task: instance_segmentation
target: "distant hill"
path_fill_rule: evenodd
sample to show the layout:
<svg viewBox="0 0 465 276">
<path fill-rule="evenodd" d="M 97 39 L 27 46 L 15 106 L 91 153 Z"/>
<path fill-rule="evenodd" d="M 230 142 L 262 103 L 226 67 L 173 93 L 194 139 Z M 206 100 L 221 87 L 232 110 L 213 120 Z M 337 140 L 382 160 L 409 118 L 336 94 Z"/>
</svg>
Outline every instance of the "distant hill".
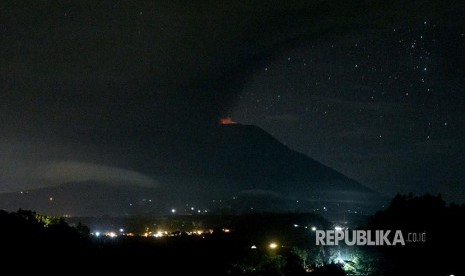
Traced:
<svg viewBox="0 0 465 276">
<path fill-rule="evenodd" d="M 45 213 L 51 215 L 82 216 L 120 215 L 131 214 L 140 214 L 146 212 L 159 212 L 161 208 L 159 202 L 151 199 L 161 197 L 156 189 L 128 186 L 116 186 L 90 181 L 85 182 L 69 183 L 58 186 L 49 187 L 26 191 L 3 194 L 0 195 L 0 209 L 18 209 L 35 210 L 40 213 Z"/>
</svg>

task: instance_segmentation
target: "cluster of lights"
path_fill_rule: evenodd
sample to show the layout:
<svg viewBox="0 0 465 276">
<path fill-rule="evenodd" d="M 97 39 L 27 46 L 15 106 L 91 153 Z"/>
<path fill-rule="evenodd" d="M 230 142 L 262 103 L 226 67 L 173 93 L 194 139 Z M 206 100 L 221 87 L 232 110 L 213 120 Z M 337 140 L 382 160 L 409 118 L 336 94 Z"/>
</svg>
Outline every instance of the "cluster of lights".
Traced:
<svg viewBox="0 0 465 276">
<path fill-rule="evenodd" d="M 126 232 L 125 229 L 121 228 L 117 231 L 109 231 L 105 232 L 97 231 L 90 233 L 95 237 L 99 237 L 104 236 L 112 238 L 115 238 L 119 236 L 133 236 L 152 237 L 159 238 L 163 237 L 168 236 L 172 237 L 181 235 L 180 231 L 170 232 L 163 230 L 158 230 L 155 232 L 153 232 L 147 227 L 144 233 L 136 234 L 130 232 Z M 214 231 L 211 229 L 194 229 L 196 230 L 182 232 L 188 235 L 195 235 L 202 236 L 206 234 L 213 234 Z M 232 231 L 228 228 L 223 228 L 220 230 L 224 233 L 229 233 Z"/>
<path fill-rule="evenodd" d="M 206 209 L 203 210 L 199 208 L 196 209 L 194 206 L 188 207 L 189 205 L 187 204 L 185 205 L 189 208 L 183 210 L 186 212 L 190 212 L 188 211 L 194 212 L 199 214 L 204 213 L 208 213 L 208 210 Z M 172 210 L 171 208 L 171 213 L 173 214 L 177 213 L 177 209 L 173 208 Z"/>
<path fill-rule="evenodd" d="M 91 234 L 96 237 L 99 237 L 103 235 L 104 236 L 112 238 L 116 238 L 118 235 L 114 232 L 113 231 L 102 233 L 98 231 L 94 232 Z"/>
<path fill-rule="evenodd" d="M 168 232 L 164 231 L 156 231 L 158 232 L 154 234 L 153 237 L 159 238 L 164 236 L 168 235 Z"/>
<path fill-rule="evenodd" d="M 298 224 L 294 224 L 293 227 L 295 228 L 304 227 L 302 228 L 308 229 L 309 227 L 309 226 L 302 226 Z M 313 231 L 315 231 L 318 229 L 314 226 L 311 226 L 310 228 L 312 232 Z"/>
<path fill-rule="evenodd" d="M 179 232 L 172 233 L 167 231 L 160 230 L 155 233 L 151 232 L 152 231 L 145 232 L 140 236 L 148 237 L 152 237 L 159 238 L 167 236 L 173 237 L 174 236 L 178 236 L 180 235 Z M 187 235 L 198 235 L 200 236 L 206 234 L 213 234 L 213 229 L 205 230 L 197 229 L 199 230 L 196 230 L 185 232 Z"/>
<path fill-rule="evenodd" d="M 271 242 L 267 245 L 268 250 L 269 249 L 272 250 L 276 250 L 280 247 L 278 243 L 273 241 Z M 251 245 L 250 249 L 255 250 L 258 248 L 254 243 L 253 245 Z"/>
</svg>

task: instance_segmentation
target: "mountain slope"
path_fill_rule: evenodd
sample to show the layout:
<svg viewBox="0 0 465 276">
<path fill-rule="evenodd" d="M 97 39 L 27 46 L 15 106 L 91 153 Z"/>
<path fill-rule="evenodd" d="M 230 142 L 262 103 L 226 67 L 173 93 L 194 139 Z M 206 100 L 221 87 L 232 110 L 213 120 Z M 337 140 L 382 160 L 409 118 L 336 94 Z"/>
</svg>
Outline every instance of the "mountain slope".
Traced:
<svg viewBox="0 0 465 276">
<path fill-rule="evenodd" d="M 193 139 L 189 143 L 173 141 L 162 146 L 150 146 L 139 149 L 131 147 L 120 153 L 126 156 L 142 156 L 132 160 L 130 166 L 134 168 L 143 168 L 143 172 L 156 179 L 159 186 L 153 189 L 127 185 L 114 185 L 92 181 L 77 183 L 66 183 L 60 186 L 28 191 L 27 195 L 18 192 L 0 195 L 0 208 L 9 209 L 25 208 L 52 213 L 80 215 L 85 214 L 100 214 L 169 213 L 173 208 L 183 212 L 189 212 L 190 206 L 212 211 L 219 210 L 235 212 L 259 211 L 340 212 L 348 210 L 370 211 L 378 209 L 384 199 L 377 193 L 308 157 L 289 148 L 258 127 L 249 125 L 230 124 L 213 127 Z"/>
</svg>

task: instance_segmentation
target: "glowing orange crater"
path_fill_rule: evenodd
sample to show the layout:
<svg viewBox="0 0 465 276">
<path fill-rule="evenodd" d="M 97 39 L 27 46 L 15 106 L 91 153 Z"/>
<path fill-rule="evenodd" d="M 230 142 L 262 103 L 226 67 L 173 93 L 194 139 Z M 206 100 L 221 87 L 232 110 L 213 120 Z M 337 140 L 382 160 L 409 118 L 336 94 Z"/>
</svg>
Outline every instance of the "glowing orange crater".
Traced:
<svg viewBox="0 0 465 276">
<path fill-rule="evenodd" d="M 229 117 L 223 117 L 225 118 L 220 118 L 219 122 L 221 125 L 225 125 L 238 124 Z"/>
</svg>

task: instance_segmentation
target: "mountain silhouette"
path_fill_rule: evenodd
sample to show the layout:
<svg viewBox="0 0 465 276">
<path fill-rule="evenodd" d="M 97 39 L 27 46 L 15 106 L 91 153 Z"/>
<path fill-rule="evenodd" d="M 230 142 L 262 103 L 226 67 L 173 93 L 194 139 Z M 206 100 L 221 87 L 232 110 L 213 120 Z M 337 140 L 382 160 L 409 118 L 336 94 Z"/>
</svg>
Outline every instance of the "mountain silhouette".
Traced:
<svg viewBox="0 0 465 276">
<path fill-rule="evenodd" d="M 58 186 L 19 192 L 0 194 L 0 208 L 10 210 L 21 208 L 32 209 L 48 214 L 93 215 L 109 214 L 168 213 L 173 209 L 183 212 L 189 212 L 191 206 L 198 210 L 241 212 L 271 211 L 284 212 L 288 211 L 309 212 L 344 212 L 348 210 L 366 212 L 379 209 L 384 200 L 382 196 L 357 182 L 326 166 L 304 155 L 288 148 L 262 129 L 254 125 L 226 124 L 213 127 L 201 135 L 187 139 L 179 137 L 181 142 L 175 140 L 167 142 L 160 147 L 147 147 L 143 149 L 145 154 L 153 157 L 144 159 L 144 173 L 149 174 L 157 180 L 158 186 L 151 188 L 120 184 L 104 183 L 89 181 L 66 183 Z"/>
</svg>

